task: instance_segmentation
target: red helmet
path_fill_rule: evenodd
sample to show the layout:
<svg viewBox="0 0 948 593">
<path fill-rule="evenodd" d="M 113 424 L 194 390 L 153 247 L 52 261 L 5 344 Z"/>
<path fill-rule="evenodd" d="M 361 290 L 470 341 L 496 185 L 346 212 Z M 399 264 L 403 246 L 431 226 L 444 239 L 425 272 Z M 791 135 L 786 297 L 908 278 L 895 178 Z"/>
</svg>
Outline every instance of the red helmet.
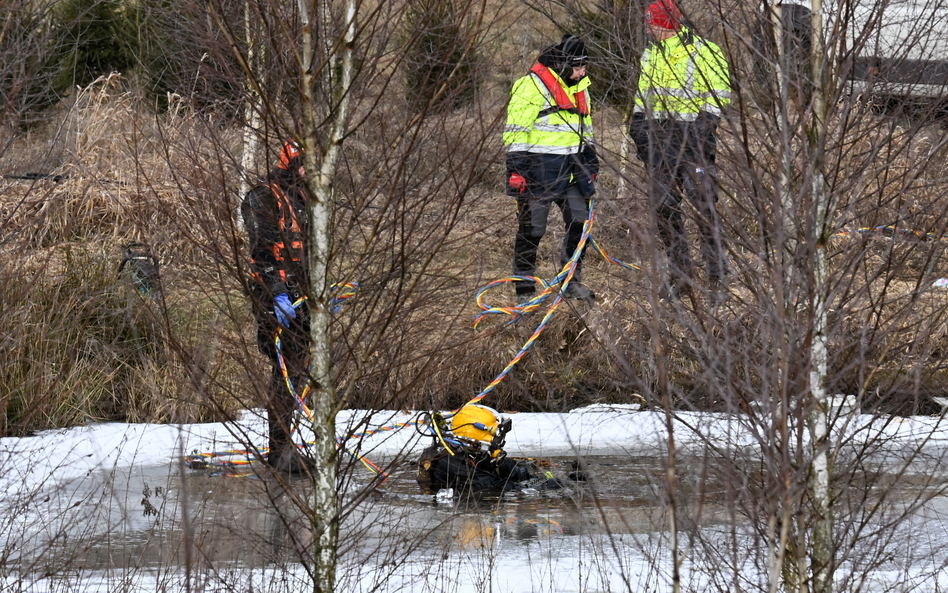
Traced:
<svg viewBox="0 0 948 593">
<path fill-rule="evenodd" d="M 279 156 L 279 160 L 277 167 L 281 169 L 288 170 L 298 169 L 300 175 L 305 175 L 302 159 L 303 150 L 297 142 L 291 140 L 284 143 Z"/>
</svg>

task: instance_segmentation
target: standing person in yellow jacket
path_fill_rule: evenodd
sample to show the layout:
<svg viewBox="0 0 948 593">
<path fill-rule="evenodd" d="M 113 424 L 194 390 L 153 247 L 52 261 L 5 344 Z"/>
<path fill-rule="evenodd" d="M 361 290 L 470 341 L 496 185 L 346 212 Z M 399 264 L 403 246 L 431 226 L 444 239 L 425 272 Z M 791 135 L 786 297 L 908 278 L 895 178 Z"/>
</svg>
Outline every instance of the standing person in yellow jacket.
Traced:
<svg viewBox="0 0 948 593">
<path fill-rule="evenodd" d="M 514 276 L 535 276 L 538 245 L 545 233 L 551 204 L 556 204 L 562 213 L 566 232 L 560 254 L 561 267 L 569 261 L 579 243 L 583 226 L 589 215 L 589 199 L 595 192 L 594 184 L 599 165 L 593 145 L 593 128 L 590 113 L 589 81 L 585 69 L 588 58 L 584 42 L 575 36 L 565 34 L 560 43 L 544 49 L 530 72 L 515 82 L 512 88 L 503 140 L 506 150 L 507 194 L 517 198 L 518 226 L 514 244 L 513 272 Z M 595 298 L 594 292 L 582 284 L 581 257 L 574 274 L 564 293 L 564 297 L 592 302 Z M 524 280 L 515 283 L 518 304 L 526 303 L 535 296 L 535 282 Z"/>
<path fill-rule="evenodd" d="M 638 158 L 645 162 L 649 173 L 649 199 L 657 218 L 658 233 L 664 247 L 669 265 L 663 296 L 673 299 L 690 292 L 693 281 L 692 262 L 685 232 L 682 207 L 683 190 L 695 206 L 697 227 L 701 238 L 701 248 L 706 264 L 708 289 L 718 290 L 729 272 L 716 204 L 718 193 L 715 177 L 716 130 L 724 109 L 730 104 L 730 83 L 727 63 L 720 48 L 683 25 L 680 12 L 673 0 L 658 0 L 649 6 L 644 15 L 646 28 L 653 42 L 642 55 L 640 77 L 629 132 L 636 146 Z"/>
</svg>

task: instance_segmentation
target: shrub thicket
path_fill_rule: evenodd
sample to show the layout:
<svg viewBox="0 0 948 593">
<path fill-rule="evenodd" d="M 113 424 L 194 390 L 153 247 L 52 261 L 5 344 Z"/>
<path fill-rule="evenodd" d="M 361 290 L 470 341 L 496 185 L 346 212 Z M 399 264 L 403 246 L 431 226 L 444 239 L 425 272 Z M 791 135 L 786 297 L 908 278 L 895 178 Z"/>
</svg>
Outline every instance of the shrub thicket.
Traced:
<svg viewBox="0 0 948 593">
<path fill-rule="evenodd" d="M 49 73 L 55 70 L 58 44 L 56 40 L 56 27 L 47 7 L 42 7 L 26 0 L 0 3 L 0 20 L 3 24 L 0 36 L 0 103 L 3 107 L 3 114 L 6 124 L 15 126 L 28 125 L 40 119 L 36 112 L 57 102 L 60 96 Z"/>
<path fill-rule="evenodd" d="M 67 0 L 58 5 L 54 15 L 54 26 L 57 32 L 57 63 L 52 85 L 58 94 L 63 95 L 76 86 L 84 87 L 100 77 L 116 72 L 124 73 L 130 71 L 136 64 L 137 39 L 127 11 L 120 0 Z"/>
<path fill-rule="evenodd" d="M 32 258 L 0 269 L 0 307 L 6 320 L 0 388 L 2 392 L 3 432 L 7 434 L 81 423 L 91 420 L 151 418 L 159 406 L 147 384 L 147 374 L 154 371 L 161 362 L 161 330 L 147 301 L 126 283 L 117 281 L 115 263 L 112 254 L 96 250 L 90 245 L 82 244 L 54 250 L 37 251 Z"/>
<path fill-rule="evenodd" d="M 212 109 L 220 115 L 230 118 L 242 103 L 242 85 L 235 83 L 243 78 L 232 51 L 224 53 L 207 51 L 212 47 L 220 47 L 222 34 L 209 22 L 205 15 L 195 14 L 171 0 L 141 0 L 127 9 L 130 28 L 135 38 L 135 69 L 138 79 L 139 91 L 149 104 L 161 110 L 167 109 L 182 97 L 191 105 Z M 243 14 L 235 13 L 224 18 L 243 23 Z"/>
<path fill-rule="evenodd" d="M 470 102 L 477 90 L 477 55 L 471 28 L 465 24 L 466 15 L 454 1 L 432 0 L 415 0 L 406 19 L 408 30 L 412 32 L 408 40 L 409 49 L 406 55 L 406 75 L 409 104 L 418 109 L 458 108 Z"/>
</svg>

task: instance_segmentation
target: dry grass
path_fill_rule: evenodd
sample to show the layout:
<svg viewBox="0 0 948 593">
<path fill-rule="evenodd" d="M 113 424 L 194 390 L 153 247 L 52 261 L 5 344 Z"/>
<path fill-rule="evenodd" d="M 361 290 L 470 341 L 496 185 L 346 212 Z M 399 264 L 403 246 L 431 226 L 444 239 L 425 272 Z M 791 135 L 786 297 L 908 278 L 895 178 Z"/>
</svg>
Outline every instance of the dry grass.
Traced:
<svg viewBox="0 0 948 593">
<path fill-rule="evenodd" d="M 7 434 L 91 420 L 195 420 L 224 417 L 236 408 L 259 405 L 268 367 L 255 348 L 253 323 L 241 287 L 246 248 L 235 222 L 240 131 L 181 105 L 159 116 L 148 113 L 115 76 L 95 83 L 62 108 L 49 127 L 19 136 L 0 162 L 0 173 L 50 173 L 68 176 L 61 180 L 0 180 L 0 218 L 4 223 L 0 293 L 3 430 Z M 334 280 L 356 280 L 363 288 L 335 320 L 336 381 L 346 405 L 413 408 L 458 405 L 477 395 L 511 360 L 541 320 L 538 312 L 509 327 L 494 319 L 472 332 L 476 289 L 509 273 L 515 218 L 514 203 L 499 192 L 504 171 L 498 145 L 505 85 L 499 78 L 481 88 L 481 104 L 439 116 L 411 131 L 388 125 L 405 105 L 397 97 L 362 113 L 368 123 L 348 140 L 337 192 Z M 613 266 L 590 251 L 584 280 L 599 295 L 595 307 L 564 305 L 526 356 L 486 401 L 506 410 L 561 410 L 596 401 L 623 402 L 640 393 L 655 398 L 660 369 L 666 370 L 678 406 L 726 410 L 769 395 L 778 316 L 768 282 L 769 258 L 759 238 L 772 222 L 774 205 L 759 197 L 760 188 L 773 187 L 775 166 L 765 119 L 748 111 L 751 147 L 743 152 L 733 136 L 722 135 L 722 214 L 731 243 L 735 274 L 727 303 L 715 307 L 699 289 L 695 300 L 673 305 L 658 301 L 643 168 L 623 155 L 622 114 L 605 108 L 595 114 L 603 164 L 594 237 L 611 255 L 642 267 L 636 272 Z M 944 274 L 944 243 L 876 233 L 834 239 L 831 245 L 835 287 L 830 336 L 832 359 L 831 389 L 862 394 L 868 404 L 904 411 L 928 410 L 926 397 L 941 390 L 948 344 L 943 294 L 927 287 Z M 947 226 L 940 204 L 944 139 L 941 128 L 901 123 L 864 111 L 850 117 L 851 127 L 831 152 L 841 228 L 895 224 L 941 235 Z M 162 299 L 143 299 L 115 275 L 123 244 L 137 240 L 151 244 L 162 263 Z M 539 257 L 541 274 L 552 278 L 562 232 L 555 211 Z M 512 288 L 502 286 L 488 294 L 489 304 L 512 305 Z M 537 33 L 510 29 L 501 41 L 514 47 Z M 795 306 L 805 312 L 806 292 L 795 295 Z"/>
<path fill-rule="evenodd" d="M 35 130 L 16 141 L 2 172 L 21 176 L 32 173 L 63 175 L 63 179 L 0 180 L 0 212 L 6 231 L 2 244 L 3 327 L 3 433 L 12 433 L 106 419 L 137 421 L 193 421 L 215 417 L 236 404 L 226 393 L 236 383 L 233 357 L 213 355 L 243 330 L 226 323 L 208 327 L 217 315 L 207 295 L 195 289 L 195 271 L 207 267 L 206 252 L 175 222 L 192 213 L 175 180 L 157 141 L 182 136 L 180 130 L 194 127 L 172 113 L 149 133 L 144 124 L 145 115 L 116 76 L 93 85 L 77 95 L 46 130 Z M 138 241 L 150 243 L 162 263 L 163 298 L 143 298 L 117 270 L 123 255 L 122 245 Z M 220 405 L 209 405 L 208 393 L 215 394 Z"/>
</svg>

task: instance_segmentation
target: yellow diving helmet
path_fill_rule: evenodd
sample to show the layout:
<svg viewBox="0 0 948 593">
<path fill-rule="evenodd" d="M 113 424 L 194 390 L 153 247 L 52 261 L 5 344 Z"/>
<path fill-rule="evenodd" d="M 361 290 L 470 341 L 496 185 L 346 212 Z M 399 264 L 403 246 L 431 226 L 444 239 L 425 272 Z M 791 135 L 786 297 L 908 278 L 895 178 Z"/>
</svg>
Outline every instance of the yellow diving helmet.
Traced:
<svg viewBox="0 0 948 593">
<path fill-rule="evenodd" d="M 501 419 L 499 413 L 490 407 L 476 404 L 469 404 L 462 407 L 451 419 L 451 431 L 457 436 L 487 443 L 491 443 L 498 434 L 498 429 L 501 424 Z"/>
</svg>

